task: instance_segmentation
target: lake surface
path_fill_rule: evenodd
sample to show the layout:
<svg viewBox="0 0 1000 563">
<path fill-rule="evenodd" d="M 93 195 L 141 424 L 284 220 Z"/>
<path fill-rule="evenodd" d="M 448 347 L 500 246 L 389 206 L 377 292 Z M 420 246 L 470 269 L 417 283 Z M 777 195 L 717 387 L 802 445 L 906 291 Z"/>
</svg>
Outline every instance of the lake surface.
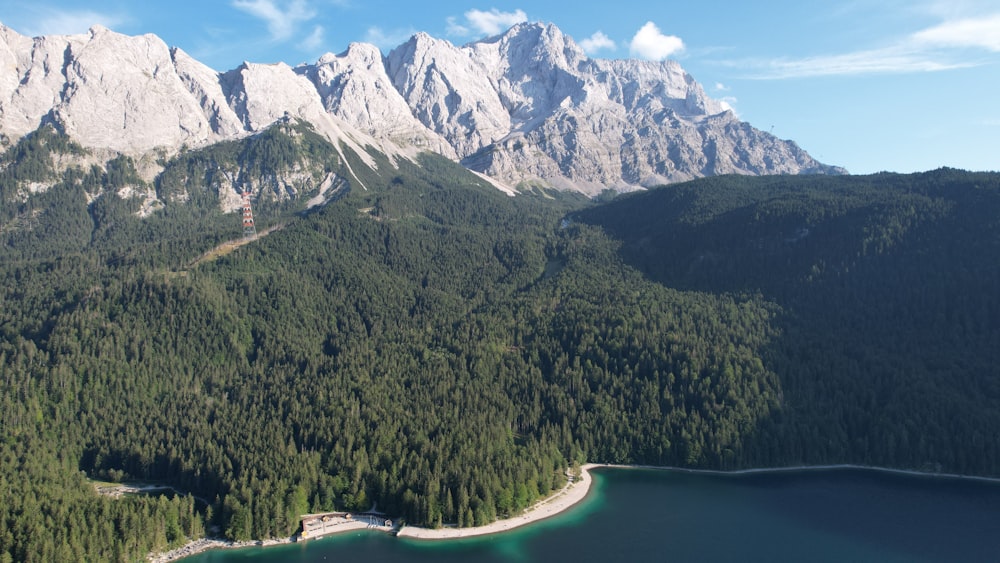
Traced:
<svg viewBox="0 0 1000 563">
<path fill-rule="evenodd" d="M 564 514 L 511 532 L 486 537 L 444 541 L 422 541 L 397 538 L 378 532 L 356 532 L 277 547 L 211 551 L 183 560 L 188 563 L 368 561 L 434 562 L 669 561 L 952 562 L 1000 561 L 1000 483 L 978 480 L 920 476 L 861 469 L 830 469 L 741 474 L 712 474 L 640 469 L 595 469 L 595 483 L 586 500 Z"/>
</svg>

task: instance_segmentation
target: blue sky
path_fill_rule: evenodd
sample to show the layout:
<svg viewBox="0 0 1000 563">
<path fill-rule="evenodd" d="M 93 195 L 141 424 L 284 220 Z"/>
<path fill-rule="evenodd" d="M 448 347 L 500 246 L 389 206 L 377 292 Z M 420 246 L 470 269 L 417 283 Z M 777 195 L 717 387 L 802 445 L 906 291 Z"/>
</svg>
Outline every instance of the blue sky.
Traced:
<svg viewBox="0 0 1000 563">
<path fill-rule="evenodd" d="M 127 35 L 154 33 L 219 71 L 237 67 L 242 61 L 299 63 L 313 62 L 324 52 L 340 53 L 353 41 L 376 43 L 386 53 L 419 30 L 460 45 L 502 31 L 519 20 L 553 23 L 598 58 L 676 59 L 714 98 L 726 100 L 745 121 L 785 139 L 792 139 L 822 162 L 843 166 L 853 173 L 924 171 L 942 166 L 979 170 L 1000 170 L 1000 2 L 996 0 L 838 0 L 753 2 L 710 0 L 696 2 L 518 1 L 461 2 L 448 0 L 396 2 L 373 0 L 210 0 L 194 1 L 74 0 L 0 0 L 0 21 L 25 35 L 80 33 L 97 23 Z"/>
</svg>

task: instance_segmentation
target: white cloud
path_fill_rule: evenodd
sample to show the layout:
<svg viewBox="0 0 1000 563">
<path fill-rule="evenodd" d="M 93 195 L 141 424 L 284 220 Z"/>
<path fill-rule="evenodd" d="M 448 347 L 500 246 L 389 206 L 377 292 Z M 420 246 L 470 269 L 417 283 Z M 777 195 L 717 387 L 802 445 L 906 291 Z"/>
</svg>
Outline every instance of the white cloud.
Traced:
<svg viewBox="0 0 1000 563">
<path fill-rule="evenodd" d="M 906 2 L 906 9 L 910 12 L 943 20 L 950 20 L 968 17 L 972 14 L 980 14 L 987 13 L 996 8 L 995 0 L 921 0 L 914 2 Z"/>
<path fill-rule="evenodd" d="M 949 20 L 898 39 L 884 47 L 837 54 L 798 58 L 783 58 L 766 61 L 729 61 L 726 65 L 751 69 L 751 76 L 755 78 L 775 79 L 843 75 L 890 74 L 932 72 L 980 66 L 987 61 L 982 57 L 970 57 L 970 51 L 977 50 L 1000 54 L 1000 13 L 980 17 Z"/>
<path fill-rule="evenodd" d="M 684 49 L 683 41 L 678 37 L 663 34 L 653 22 L 647 22 L 634 36 L 630 45 L 630 52 L 635 56 L 649 60 L 664 60 L 669 56 Z"/>
<path fill-rule="evenodd" d="M 291 37 L 295 32 L 299 24 L 313 19 L 316 14 L 312 11 L 304 0 L 293 0 L 284 4 L 288 8 L 284 8 L 275 0 L 233 0 L 232 6 L 266 22 L 270 34 L 273 40 L 282 41 Z"/>
<path fill-rule="evenodd" d="M 603 49 L 613 50 L 617 48 L 615 42 L 601 31 L 597 31 L 590 37 L 580 41 L 580 46 L 589 56 Z"/>
<path fill-rule="evenodd" d="M 25 27 L 23 32 L 30 36 L 53 35 L 68 35 L 85 33 L 92 26 L 99 25 L 112 29 L 125 23 L 126 18 L 116 15 L 86 10 L 73 11 L 53 10 L 46 9 L 37 14 L 37 18 L 33 24 Z"/>
<path fill-rule="evenodd" d="M 470 34 L 470 30 L 466 27 L 458 23 L 457 18 L 451 17 L 446 18 L 447 28 L 447 34 L 454 36 L 467 36 Z"/>
<path fill-rule="evenodd" d="M 738 116 L 738 113 L 735 107 L 738 101 L 738 100 L 735 96 L 725 95 L 715 99 L 720 103 L 724 110 L 727 110 L 732 112 Z M 714 92 L 721 93 L 727 92 L 731 90 L 731 88 L 720 82 L 716 82 L 713 86 Z"/>
<path fill-rule="evenodd" d="M 963 47 L 982 48 L 994 52 L 1000 52 L 1000 12 L 983 18 L 971 18 L 948 21 L 933 27 L 915 33 L 912 37 L 914 41 L 934 46 L 949 47 Z"/>
<path fill-rule="evenodd" d="M 835 55 L 820 56 L 797 59 L 778 59 L 767 62 L 757 78 L 789 78 L 822 76 L 930 72 L 969 67 L 972 63 L 929 57 L 924 54 L 900 46 Z"/>
<path fill-rule="evenodd" d="M 513 25 L 527 21 L 527 14 L 522 10 L 518 9 L 512 12 L 501 12 L 495 8 L 488 11 L 483 11 L 474 9 L 464 13 L 465 23 L 460 23 L 453 17 L 447 18 L 448 28 L 448 33 L 452 35 L 465 36 L 474 34 L 479 35 L 498 35 Z"/>
<path fill-rule="evenodd" d="M 366 43 L 370 43 L 380 48 L 383 52 L 387 52 L 405 42 L 417 32 L 413 29 L 399 29 L 387 31 L 375 26 L 369 28 L 366 32 L 364 40 Z"/>
<path fill-rule="evenodd" d="M 323 46 L 325 31 L 323 27 L 324 26 L 316 25 L 311 34 L 298 44 L 298 48 L 303 51 L 314 51 L 318 50 Z"/>
</svg>

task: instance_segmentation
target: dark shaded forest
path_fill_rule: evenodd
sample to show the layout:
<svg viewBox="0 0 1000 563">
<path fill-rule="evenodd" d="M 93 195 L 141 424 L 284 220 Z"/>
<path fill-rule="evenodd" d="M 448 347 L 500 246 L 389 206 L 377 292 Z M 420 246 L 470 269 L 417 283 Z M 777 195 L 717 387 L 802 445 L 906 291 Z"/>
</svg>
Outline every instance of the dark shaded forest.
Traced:
<svg viewBox="0 0 1000 563">
<path fill-rule="evenodd" d="M 516 513 L 564 483 L 570 466 L 586 461 L 728 469 L 812 463 L 857 463 L 985 475 L 998 475 L 1000 372 L 1000 175 L 941 170 L 917 175 L 705 179 L 597 204 L 566 194 L 537 190 L 510 198 L 450 161 L 432 157 L 368 167 L 348 151 L 346 162 L 316 138 L 302 131 L 289 137 L 277 133 L 177 157 L 153 187 L 166 203 L 148 219 L 137 218 L 137 202 L 117 196 L 117 187 L 144 183 L 126 156 L 104 166 L 55 173 L 50 155 L 84 150 L 51 132 L 42 132 L 9 149 L 0 163 L 0 561 L 133 560 L 217 528 L 232 540 L 290 535 L 304 512 L 377 508 L 413 524 L 473 526 Z M 300 202 L 261 201 L 261 222 L 284 223 L 284 228 L 214 260 L 190 266 L 206 250 L 242 232 L 239 216 L 219 213 L 210 174 L 220 162 L 254 174 L 272 174 L 306 160 L 352 180 L 349 194 L 307 212 Z M 100 497 L 91 479 L 164 483 L 192 495 Z M 24 199 L 23 185 L 45 181 L 54 187 Z M 168 197 L 180 189 L 191 193 L 185 202 Z"/>
<path fill-rule="evenodd" d="M 780 415 L 759 428 L 763 447 L 778 448 L 761 463 L 857 463 L 996 476 L 1000 415 L 990 406 L 1000 392 L 1000 176 L 942 169 L 921 174 L 831 177 L 713 178 L 653 191 L 578 213 L 578 220 L 600 226 L 621 244 L 619 256 L 651 281 L 683 290 L 749 296 L 780 308 L 771 326 L 779 333 L 761 354 L 767 366 L 778 376 L 784 399 Z"/>
</svg>

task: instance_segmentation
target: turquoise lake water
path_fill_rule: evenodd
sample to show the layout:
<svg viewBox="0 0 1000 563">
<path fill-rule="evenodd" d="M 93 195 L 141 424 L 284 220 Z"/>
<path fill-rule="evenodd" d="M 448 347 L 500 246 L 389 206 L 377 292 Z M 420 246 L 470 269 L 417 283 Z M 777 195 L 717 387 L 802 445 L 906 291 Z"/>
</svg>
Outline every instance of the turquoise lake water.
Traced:
<svg viewBox="0 0 1000 563">
<path fill-rule="evenodd" d="M 443 541 L 424 541 L 396 538 L 384 533 L 363 531 L 276 547 L 210 551 L 187 559 L 183 563 L 251 563 L 345 561 L 455 562 L 466 561 L 503 562 L 691 561 L 902 562 L 1000 562 L 1000 482 L 923 476 L 859 469 L 828 469 L 727 475 L 639 469 L 601 469 L 594 471 L 595 482 L 587 499 L 566 513 L 514 531 L 486 537 Z"/>
</svg>

